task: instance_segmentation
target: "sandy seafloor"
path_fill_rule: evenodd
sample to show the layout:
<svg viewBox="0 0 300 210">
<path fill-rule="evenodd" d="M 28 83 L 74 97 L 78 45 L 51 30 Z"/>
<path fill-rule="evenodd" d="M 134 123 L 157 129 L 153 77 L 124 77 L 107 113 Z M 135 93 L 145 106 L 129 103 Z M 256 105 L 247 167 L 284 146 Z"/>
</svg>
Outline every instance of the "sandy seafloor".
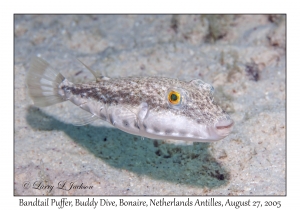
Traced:
<svg viewBox="0 0 300 210">
<path fill-rule="evenodd" d="M 285 16 L 275 15 L 228 15 L 222 16 L 198 15 L 15 15 L 14 70 L 15 101 L 14 158 L 14 195 L 286 195 L 286 190 L 286 70 L 286 21 Z M 41 56 L 73 82 L 93 82 L 93 76 L 76 59 L 80 59 L 94 70 L 110 77 L 143 76 L 163 76 L 177 78 L 183 80 L 200 79 L 215 86 L 215 99 L 231 116 L 235 123 L 233 132 L 223 140 L 211 143 L 187 143 L 179 141 L 165 141 L 146 139 L 125 133 L 100 120 L 90 125 L 77 127 L 72 124 L 84 112 L 69 102 L 45 108 L 35 108 L 26 90 L 25 77 L 33 56 Z M 78 185 L 93 186 L 93 189 L 79 189 L 65 190 L 56 188 L 62 181 L 66 181 L 66 187 L 71 181 Z M 54 185 L 54 190 L 33 188 L 35 182 L 41 186 Z"/>
</svg>

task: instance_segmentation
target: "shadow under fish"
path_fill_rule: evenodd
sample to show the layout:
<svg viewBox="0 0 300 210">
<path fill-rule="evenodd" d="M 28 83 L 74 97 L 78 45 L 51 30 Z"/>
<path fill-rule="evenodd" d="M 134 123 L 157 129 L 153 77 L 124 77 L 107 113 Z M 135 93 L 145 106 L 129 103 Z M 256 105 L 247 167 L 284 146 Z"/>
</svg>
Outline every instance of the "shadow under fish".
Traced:
<svg viewBox="0 0 300 210">
<path fill-rule="evenodd" d="M 114 128 L 100 127 L 89 125 L 79 127 L 59 121 L 53 117 L 43 113 L 40 109 L 33 106 L 29 106 L 26 118 L 28 123 L 33 129 L 43 131 L 57 130 L 62 131 L 70 137 L 75 142 L 85 148 L 85 149 L 115 168 L 128 170 L 140 175 L 145 175 L 154 179 L 170 182 L 201 187 L 216 188 L 227 184 L 230 179 L 230 174 L 215 158 L 211 156 L 208 150 L 209 143 L 202 143 L 198 142 L 191 145 L 181 145 L 167 144 L 160 140 L 156 140 L 145 138 L 143 140 L 138 136 L 128 134 L 120 130 Z M 116 138 L 111 136 L 118 136 Z"/>
</svg>

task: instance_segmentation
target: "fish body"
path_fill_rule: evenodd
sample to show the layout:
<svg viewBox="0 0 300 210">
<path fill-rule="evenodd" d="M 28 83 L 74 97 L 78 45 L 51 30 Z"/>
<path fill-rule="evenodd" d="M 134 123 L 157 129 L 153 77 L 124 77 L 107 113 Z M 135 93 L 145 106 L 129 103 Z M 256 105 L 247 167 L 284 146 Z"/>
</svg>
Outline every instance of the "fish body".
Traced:
<svg viewBox="0 0 300 210">
<path fill-rule="evenodd" d="M 33 99 L 35 105 L 42 107 L 65 101 L 70 101 L 91 114 L 89 118 L 83 120 L 81 124 L 87 124 L 97 119 L 101 119 L 110 123 L 117 128 L 131 134 L 156 139 L 171 139 L 191 141 L 206 142 L 219 140 L 227 136 L 232 130 L 234 122 L 230 118 L 213 100 L 213 87 L 210 85 L 200 80 L 193 80 L 189 82 L 181 81 L 176 79 L 155 77 L 138 77 L 118 78 L 112 79 L 105 77 L 97 78 L 96 82 L 88 84 L 73 84 L 65 78 L 58 72 L 51 68 L 47 62 L 39 58 L 34 58 L 27 76 L 27 84 L 31 98 Z"/>
</svg>

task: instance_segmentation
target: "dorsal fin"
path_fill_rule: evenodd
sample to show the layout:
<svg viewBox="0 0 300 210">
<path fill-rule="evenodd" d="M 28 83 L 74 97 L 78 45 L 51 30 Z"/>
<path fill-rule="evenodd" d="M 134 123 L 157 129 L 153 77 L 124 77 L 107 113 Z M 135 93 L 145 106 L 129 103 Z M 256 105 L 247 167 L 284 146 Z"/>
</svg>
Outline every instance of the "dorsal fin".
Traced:
<svg viewBox="0 0 300 210">
<path fill-rule="evenodd" d="M 96 80 L 96 82 L 98 82 L 102 80 L 108 80 L 111 78 L 107 77 L 106 77 L 102 75 L 97 76 L 96 72 L 94 71 L 80 60 L 78 59 L 77 59 L 80 63 L 86 67 L 94 76 Z"/>
</svg>

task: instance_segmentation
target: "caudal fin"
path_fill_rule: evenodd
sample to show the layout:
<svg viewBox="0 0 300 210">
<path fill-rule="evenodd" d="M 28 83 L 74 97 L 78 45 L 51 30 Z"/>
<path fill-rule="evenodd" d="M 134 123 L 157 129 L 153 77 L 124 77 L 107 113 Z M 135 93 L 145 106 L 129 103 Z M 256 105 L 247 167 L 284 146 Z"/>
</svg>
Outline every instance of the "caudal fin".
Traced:
<svg viewBox="0 0 300 210">
<path fill-rule="evenodd" d="M 30 96 L 34 102 L 34 105 L 41 107 L 49 106 L 54 104 L 59 103 L 64 101 L 63 97 L 59 93 L 59 86 L 65 78 L 60 73 L 55 71 L 47 62 L 40 58 L 36 57 L 32 59 L 31 65 L 29 71 L 27 75 L 27 84 Z"/>
</svg>

